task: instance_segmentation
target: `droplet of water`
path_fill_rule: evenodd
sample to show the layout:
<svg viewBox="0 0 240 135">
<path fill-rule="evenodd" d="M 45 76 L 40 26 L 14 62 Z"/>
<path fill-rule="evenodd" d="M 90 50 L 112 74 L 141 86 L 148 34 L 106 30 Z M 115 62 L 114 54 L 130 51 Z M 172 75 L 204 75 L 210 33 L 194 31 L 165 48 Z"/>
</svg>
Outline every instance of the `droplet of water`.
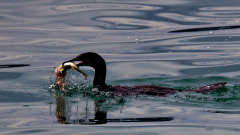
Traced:
<svg viewBox="0 0 240 135">
<path fill-rule="evenodd" d="M 135 41 L 138 41 L 140 39 L 135 39 Z"/>
<path fill-rule="evenodd" d="M 210 31 L 209 31 L 210 34 L 214 32 Z"/>
<path fill-rule="evenodd" d="M 206 48 L 211 48 L 209 46 Z"/>
</svg>

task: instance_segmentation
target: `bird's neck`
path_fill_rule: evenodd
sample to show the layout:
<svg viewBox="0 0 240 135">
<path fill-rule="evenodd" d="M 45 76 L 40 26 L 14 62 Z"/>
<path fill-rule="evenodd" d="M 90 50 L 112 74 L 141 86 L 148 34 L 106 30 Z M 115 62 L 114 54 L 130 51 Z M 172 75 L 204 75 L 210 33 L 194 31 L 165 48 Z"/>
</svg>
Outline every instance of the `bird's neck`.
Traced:
<svg viewBox="0 0 240 135">
<path fill-rule="evenodd" d="M 93 81 L 93 85 L 96 87 L 102 87 L 106 86 L 105 80 L 106 78 L 106 67 L 105 63 L 102 64 L 97 66 L 99 67 L 95 68 L 95 76 Z"/>
</svg>

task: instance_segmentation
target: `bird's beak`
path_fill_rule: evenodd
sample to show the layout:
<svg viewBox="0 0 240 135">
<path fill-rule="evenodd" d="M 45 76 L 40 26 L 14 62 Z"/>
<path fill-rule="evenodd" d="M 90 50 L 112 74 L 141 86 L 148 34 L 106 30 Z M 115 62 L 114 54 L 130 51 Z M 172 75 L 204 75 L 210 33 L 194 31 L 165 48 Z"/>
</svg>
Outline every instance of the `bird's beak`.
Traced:
<svg viewBox="0 0 240 135">
<path fill-rule="evenodd" d="M 82 74 L 82 76 L 83 74 L 86 80 L 88 76 L 88 75 L 84 73 L 84 72 L 79 69 L 77 65 L 71 62 L 66 62 L 68 63 L 64 63 L 64 65 L 60 65 L 59 70 L 61 72 L 63 72 L 65 69 L 69 69 L 70 67 L 75 70 L 76 70 Z"/>
<path fill-rule="evenodd" d="M 73 67 L 71 68 L 77 70 L 79 72 L 83 75 L 84 75 L 85 79 L 87 79 L 88 75 L 86 74 L 82 71 L 74 64 L 75 65 L 70 67 Z"/>
</svg>

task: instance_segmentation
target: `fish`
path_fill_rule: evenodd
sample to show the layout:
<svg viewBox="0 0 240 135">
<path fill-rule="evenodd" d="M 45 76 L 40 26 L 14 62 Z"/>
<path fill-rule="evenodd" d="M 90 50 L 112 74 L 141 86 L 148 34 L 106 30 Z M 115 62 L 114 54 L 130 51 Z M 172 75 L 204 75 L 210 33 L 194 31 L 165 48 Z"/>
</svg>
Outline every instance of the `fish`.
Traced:
<svg viewBox="0 0 240 135">
<path fill-rule="evenodd" d="M 79 68 L 75 63 L 71 62 L 66 62 L 68 63 L 64 63 L 64 65 L 60 65 L 58 69 L 59 74 L 58 72 L 59 76 L 60 74 L 64 74 L 66 71 L 68 69 L 73 68 L 71 69 L 76 70 L 82 74 L 85 78 L 86 80 L 88 76 L 88 75 L 81 70 Z"/>
</svg>

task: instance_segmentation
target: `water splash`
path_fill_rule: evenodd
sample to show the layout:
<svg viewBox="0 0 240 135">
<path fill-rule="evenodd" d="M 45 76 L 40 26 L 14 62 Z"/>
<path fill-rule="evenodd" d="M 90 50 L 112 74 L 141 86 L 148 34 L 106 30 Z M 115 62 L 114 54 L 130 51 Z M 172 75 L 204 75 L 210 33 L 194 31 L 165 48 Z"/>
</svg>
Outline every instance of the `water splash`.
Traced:
<svg viewBox="0 0 240 135">
<path fill-rule="evenodd" d="M 91 86 L 88 85 L 91 83 L 91 82 L 85 79 L 85 77 L 81 74 L 75 70 L 70 69 L 69 71 L 68 69 L 65 77 L 65 83 L 64 88 L 63 90 L 65 91 L 69 91 L 80 90 L 80 89 L 85 88 L 85 89 Z M 50 84 L 51 82 L 49 89 L 50 87 L 51 91 L 53 91 L 60 90 L 60 89 L 57 82 L 57 77 L 55 73 L 55 71 L 53 71 L 49 79 L 50 79 Z"/>
</svg>

